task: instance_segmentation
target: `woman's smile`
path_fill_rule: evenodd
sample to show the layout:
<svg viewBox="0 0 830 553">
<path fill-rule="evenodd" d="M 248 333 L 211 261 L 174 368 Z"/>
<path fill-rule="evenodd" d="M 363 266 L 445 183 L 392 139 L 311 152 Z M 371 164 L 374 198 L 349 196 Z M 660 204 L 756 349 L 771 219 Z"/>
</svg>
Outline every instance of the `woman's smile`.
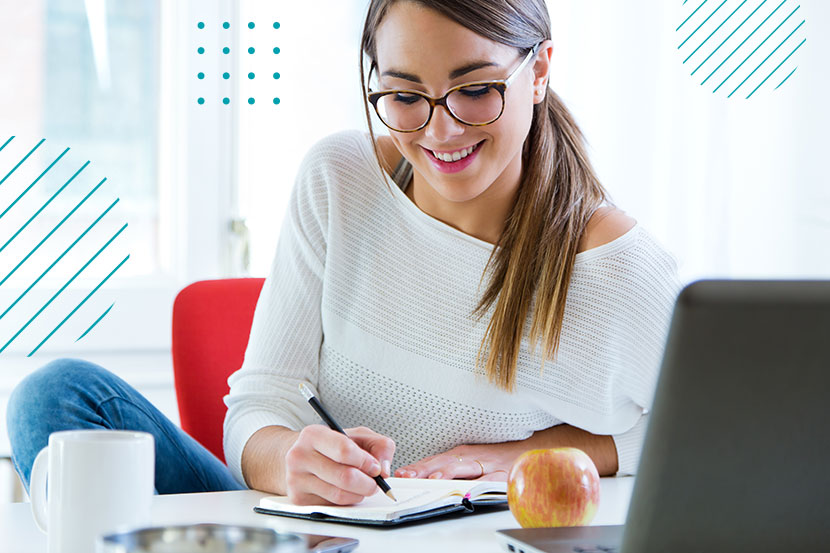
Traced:
<svg viewBox="0 0 830 553">
<path fill-rule="evenodd" d="M 428 157 L 435 168 L 443 173 L 455 173 L 463 170 L 472 164 L 477 157 L 481 146 L 484 140 L 467 147 L 451 150 L 433 150 L 422 147 L 426 156 Z"/>
</svg>

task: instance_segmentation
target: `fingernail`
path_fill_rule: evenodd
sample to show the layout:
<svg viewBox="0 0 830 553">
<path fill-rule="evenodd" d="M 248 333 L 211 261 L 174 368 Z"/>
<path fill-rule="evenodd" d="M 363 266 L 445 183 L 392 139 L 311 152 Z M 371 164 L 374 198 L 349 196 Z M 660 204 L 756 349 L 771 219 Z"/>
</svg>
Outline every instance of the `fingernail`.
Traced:
<svg viewBox="0 0 830 553">
<path fill-rule="evenodd" d="M 371 465 L 370 470 L 373 474 L 374 473 L 380 474 L 381 468 L 380 464 L 376 461 L 372 461 L 374 462 Z"/>
<path fill-rule="evenodd" d="M 437 472 L 432 474 L 427 478 L 434 479 L 439 479 L 443 476 L 441 472 Z"/>
<path fill-rule="evenodd" d="M 389 460 L 384 460 L 383 463 L 383 468 L 384 474 L 389 475 L 391 474 L 391 464 Z"/>
<path fill-rule="evenodd" d="M 413 478 L 417 476 L 417 473 L 414 471 L 408 471 L 407 474 L 408 477 L 412 477 Z"/>
</svg>

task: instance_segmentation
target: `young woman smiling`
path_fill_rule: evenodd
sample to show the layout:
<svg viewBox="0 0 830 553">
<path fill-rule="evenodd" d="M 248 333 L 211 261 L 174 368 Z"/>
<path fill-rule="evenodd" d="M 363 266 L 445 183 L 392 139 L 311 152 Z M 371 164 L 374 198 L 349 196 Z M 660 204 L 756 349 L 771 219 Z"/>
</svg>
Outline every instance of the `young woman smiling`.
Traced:
<svg viewBox="0 0 830 553">
<path fill-rule="evenodd" d="M 611 206 L 587 159 L 580 130 L 548 82 L 552 52 L 549 16 L 543 0 L 372 0 L 362 35 L 361 81 L 364 87 L 369 132 L 341 132 L 318 143 L 304 160 L 271 274 L 260 298 L 244 365 L 230 380 L 224 445 L 230 468 L 251 487 L 287 494 L 297 503 L 354 503 L 377 490 L 373 476 L 504 479 L 514 459 L 527 449 L 572 445 L 587 451 L 602 474 L 634 473 L 673 301 L 679 288 L 673 259 L 633 219 Z M 299 381 L 310 385 L 348 431 L 353 441 L 324 427 L 296 391 Z M 389 136 L 374 136 L 370 110 L 389 128 Z"/>
<path fill-rule="evenodd" d="M 101 367 L 77 359 L 56 360 L 26 378 L 11 395 L 8 420 L 15 465 L 27 485 L 32 461 L 54 431 L 78 428 L 111 428 L 151 431 L 157 443 L 156 488 L 161 493 L 234 489 L 242 485 L 288 495 L 296 503 L 352 504 L 377 491 L 374 476 L 505 479 L 512 462 L 525 450 L 570 445 L 586 451 L 603 476 L 635 472 L 672 307 L 679 288 L 674 260 L 638 223 L 610 204 L 586 155 L 580 130 L 548 82 L 553 49 L 545 0 L 371 0 L 363 32 L 360 72 L 369 130 L 340 132 L 317 143 L 302 162 L 272 267 L 259 298 L 243 365 L 231 377 L 224 431 L 226 466 L 185 434 L 128 385 Z M 297 389 L 304 382 L 347 430 L 350 439 L 325 427 Z M 389 136 L 375 136 L 371 125 L 371 109 L 389 129 Z"/>
</svg>

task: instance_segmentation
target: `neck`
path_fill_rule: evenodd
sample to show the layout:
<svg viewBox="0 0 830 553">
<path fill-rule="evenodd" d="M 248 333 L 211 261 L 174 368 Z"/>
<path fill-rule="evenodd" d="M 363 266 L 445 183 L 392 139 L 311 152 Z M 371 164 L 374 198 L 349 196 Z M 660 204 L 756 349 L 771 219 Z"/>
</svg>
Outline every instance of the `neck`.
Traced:
<svg viewBox="0 0 830 553">
<path fill-rule="evenodd" d="M 418 171 L 414 170 L 412 182 L 406 190 L 406 194 L 420 210 L 434 218 L 462 232 L 491 244 L 498 242 L 515 201 L 521 176 L 521 165 L 516 168 L 509 167 L 486 190 L 476 197 L 466 201 L 451 201 L 439 194 L 424 178 Z"/>
</svg>

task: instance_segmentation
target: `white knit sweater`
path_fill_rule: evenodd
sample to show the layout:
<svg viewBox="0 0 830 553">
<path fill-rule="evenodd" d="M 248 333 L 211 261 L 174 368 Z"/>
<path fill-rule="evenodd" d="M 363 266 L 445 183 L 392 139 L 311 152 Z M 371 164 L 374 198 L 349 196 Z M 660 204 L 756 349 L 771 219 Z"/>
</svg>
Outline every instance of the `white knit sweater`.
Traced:
<svg viewBox="0 0 830 553">
<path fill-rule="evenodd" d="M 518 361 L 515 393 L 500 391 L 473 367 L 489 315 L 476 322 L 471 315 L 482 293 L 478 283 L 494 246 L 461 232 L 423 213 L 377 166 L 367 132 L 345 130 L 315 144 L 301 164 L 272 267 L 259 298 L 242 367 L 230 377 L 224 433 L 225 461 L 241 483 L 241 451 L 251 435 L 264 426 L 281 425 L 296 430 L 320 420 L 298 392 L 298 383 L 307 382 L 343 427 L 366 426 L 396 441 L 395 468 L 463 444 L 492 443 L 525 439 L 535 432 L 564 422 L 597 434 L 612 435 L 618 451 L 620 475 L 635 473 L 672 308 L 679 287 L 674 259 L 639 225 L 614 241 L 577 255 L 569 290 L 557 359 L 544 365 L 524 342 Z"/>
</svg>

